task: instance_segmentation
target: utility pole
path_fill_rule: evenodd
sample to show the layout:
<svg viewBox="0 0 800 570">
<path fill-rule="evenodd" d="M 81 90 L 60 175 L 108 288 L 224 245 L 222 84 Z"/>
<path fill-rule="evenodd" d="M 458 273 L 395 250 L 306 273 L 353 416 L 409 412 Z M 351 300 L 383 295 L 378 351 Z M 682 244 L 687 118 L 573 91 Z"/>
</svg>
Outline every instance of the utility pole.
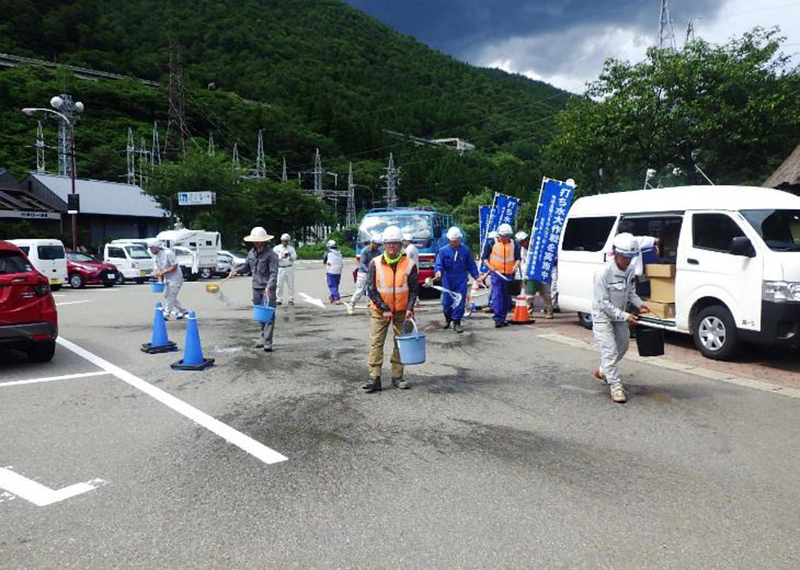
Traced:
<svg viewBox="0 0 800 570">
<path fill-rule="evenodd" d="M 669 5 L 669 0 L 661 0 L 660 16 L 659 23 L 659 48 L 664 49 L 670 49 L 673 51 L 677 51 L 677 46 L 674 33 L 673 22 L 670 14 Z"/>
<path fill-rule="evenodd" d="M 39 120 L 37 130 L 36 150 L 37 164 L 37 173 L 42 174 L 46 173 L 45 162 L 45 150 L 46 146 L 44 140 L 42 123 Z"/>
<path fill-rule="evenodd" d="M 285 157 L 283 157 L 282 164 L 282 171 L 281 180 L 285 182 L 288 181 L 288 176 L 287 165 Z"/>
<path fill-rule="evenodd" d="M 351 227 L 356 224 L 355 193 L 355 186 L 353 172 L 352 161 L 349 164 L 348 184 L 347 197 L 347 206 L 345 223 L 346 227 Z"/>
<path fill-rule="evenodd" d="M 127 184 L 132 185 L 136 184 L 135 152 L 135 150 L 132 130 L 129 126 L 128 131 L 126 150 L 127 173 L 126 178 Z"/>
<path fill-rule="evenodd" d="M 183 74 L 180 51 L 180 47 L 174 40 L 170 38 L 169 67 L 169 104 L 167 132 L 165 139 L 164 152 L 165 156 L 174 149 L 185 155 L 186 151 L 186 138 L 189 138 L 185 122 L 183 88 Z"/>
<path fill-rule="evenodd" d="M 394 162 L 392 153 L 390 153 L 389 161 L 385 175 L 380 177 L 386 181 L 385 192 L 386 208 L 393 209 L 397 207 L 397 189 L 400 184 L 400 167 L 396 168 Z"/>
<path fill-rule="evenodd" d="M 161 153 L 159 141 L 157 122 L 154 121 L 153 126 L 150 160 L 150 165 L 152 166 L 161 165 Z"/>
</svg>

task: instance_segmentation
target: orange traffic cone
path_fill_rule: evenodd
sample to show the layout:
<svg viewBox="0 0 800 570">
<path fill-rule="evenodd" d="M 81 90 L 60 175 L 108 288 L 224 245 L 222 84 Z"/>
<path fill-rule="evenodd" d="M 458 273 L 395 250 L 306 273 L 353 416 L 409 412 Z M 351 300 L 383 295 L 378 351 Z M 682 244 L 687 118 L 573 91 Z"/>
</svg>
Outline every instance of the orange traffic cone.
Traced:
<svg viewBox="0 0 800 570">
<path fill-rule="evenodd" d="M 531 324 L 534 322 L 530 317 L 528 311 L 526 295 L 523 293 L 516 297 L 514 310 L 511 322 L 511 324 Z"/>
</svg>

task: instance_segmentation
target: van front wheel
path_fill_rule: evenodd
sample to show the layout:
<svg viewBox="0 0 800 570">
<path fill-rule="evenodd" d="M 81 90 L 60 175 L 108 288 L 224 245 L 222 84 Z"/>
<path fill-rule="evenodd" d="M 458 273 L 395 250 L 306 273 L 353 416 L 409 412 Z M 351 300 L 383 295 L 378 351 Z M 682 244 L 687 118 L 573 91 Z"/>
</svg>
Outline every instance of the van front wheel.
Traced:
<svg viewBox="0 0 800 570">
<path fill-rule="evenodd" d="M 695 344 L 705 357 L 717 360 L 729 360 L 737 349 L 739 344 L 738 333 L 732 315 L 726 307 L 719 305 L 714 305 L 704 309 L 696 316 L 693 334 Z"/>
</svg>

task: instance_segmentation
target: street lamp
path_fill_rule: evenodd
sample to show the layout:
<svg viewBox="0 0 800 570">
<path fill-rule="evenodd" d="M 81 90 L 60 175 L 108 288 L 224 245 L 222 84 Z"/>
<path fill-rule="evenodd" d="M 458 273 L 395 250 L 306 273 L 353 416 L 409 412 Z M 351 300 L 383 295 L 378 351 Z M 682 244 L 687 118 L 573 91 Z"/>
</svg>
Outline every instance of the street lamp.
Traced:
<svg viewBox="0 0 800 570">
<path fill-rule="evenodd" d="M 75 149 L 74 122 L 64 114 L 55 110 L 44 108 L 27 107 L 22 109 L 23 113 L 29 116 L 33 116 L 39 112 L 54 115 L 60 118 L 66 124 L 69 129 L 70 135 L 70 167 L 71 189 L 71 195 L 76 197 L 76 178 Z M 74 198 L 73 209 L 68 209 L 68 213 L 72 216 L 71 224 L 72 228 L 72 249 L 76 252 L 78 243 L 77 238 L 77 199 Z M 64 105 L 64 101 L 61 97 L 57 96 L 51 99 L 50 104 L 57 109 Z M 81 112 L 84 110 L 84 106 L 80 101 L 74 104 L 76 111 Z"/>
</svg>

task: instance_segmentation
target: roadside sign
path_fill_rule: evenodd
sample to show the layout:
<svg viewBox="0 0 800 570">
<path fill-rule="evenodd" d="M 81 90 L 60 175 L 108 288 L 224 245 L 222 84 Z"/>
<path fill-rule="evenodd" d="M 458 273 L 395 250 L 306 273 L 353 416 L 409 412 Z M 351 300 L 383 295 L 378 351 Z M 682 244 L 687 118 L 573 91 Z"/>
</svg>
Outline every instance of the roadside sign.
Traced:
<svg viewBox="0 0 800 570">
<path fill-rule="evenodd" d="M 216 203 L 216 192 L 182 192 L 178 194 L 178 206 L 193 206 L 212 205 Z"/>
</svg>

